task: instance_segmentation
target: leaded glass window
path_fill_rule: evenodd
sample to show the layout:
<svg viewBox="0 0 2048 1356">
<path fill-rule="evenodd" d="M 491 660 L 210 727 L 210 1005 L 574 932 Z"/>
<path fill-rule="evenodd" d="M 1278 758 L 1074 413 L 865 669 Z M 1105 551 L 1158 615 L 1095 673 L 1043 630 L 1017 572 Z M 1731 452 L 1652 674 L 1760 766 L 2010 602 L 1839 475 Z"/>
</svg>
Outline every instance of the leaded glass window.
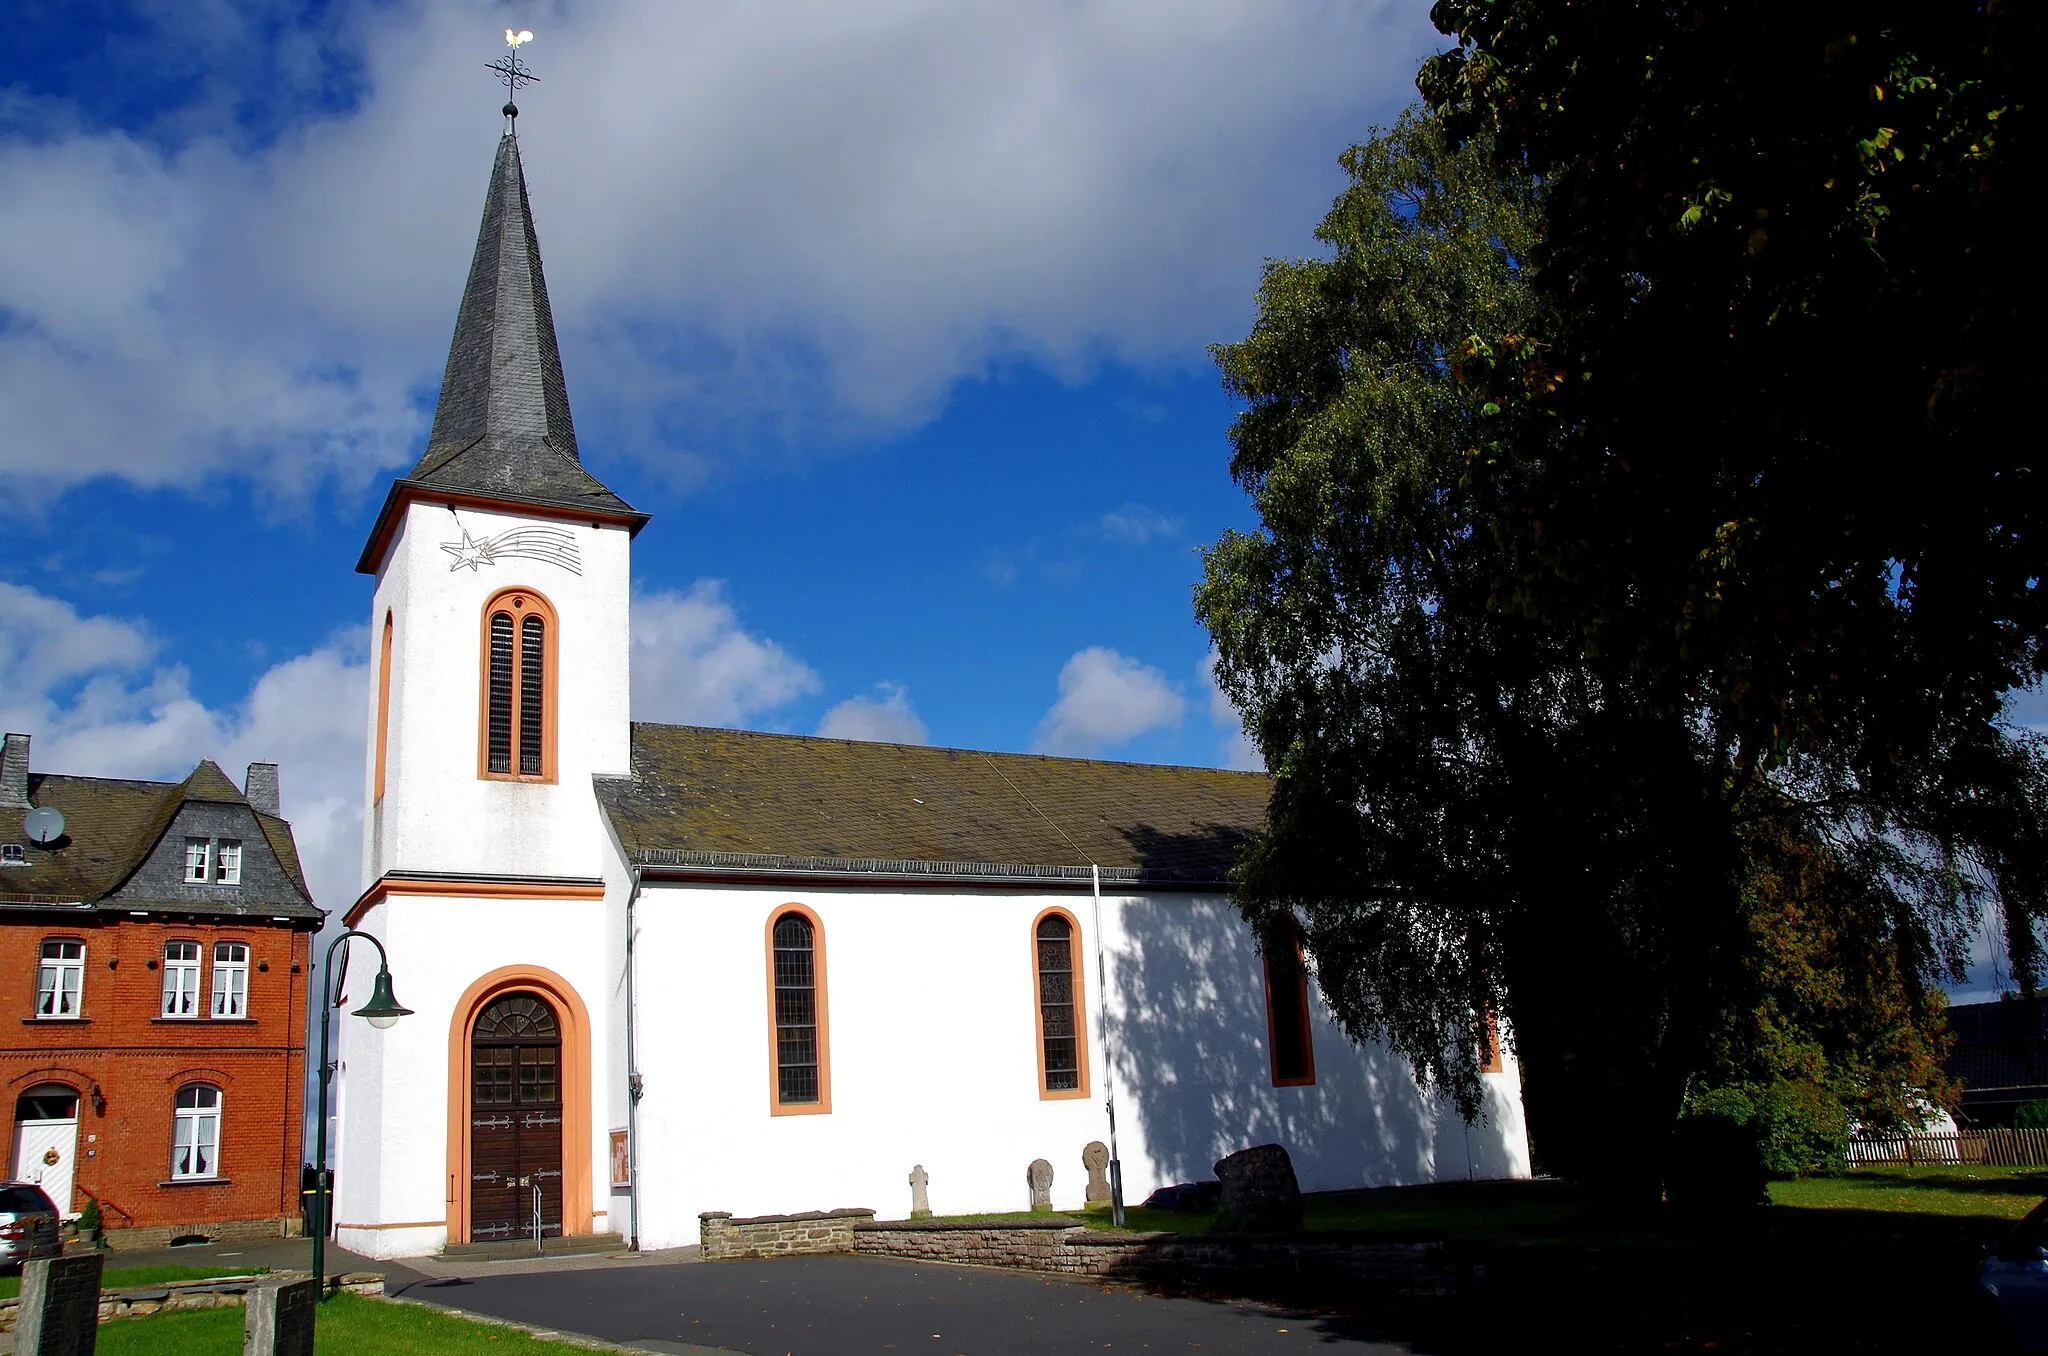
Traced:
<svg viewBox="0 0 2048 1356">
<path fill-rule="evenodd" d="M 1080 1076 L 1072 922 L 1062 914 L 1048 914 L 1038 922 L 1036 931 L 1039 1013 L 1045 1092 L 1072 1091 L 1080 1088 Z"/>
<path fill-rule="evenodd" d="M 818 1104 L 821 1099 L 814 927 L 808 917 L 791 911 L 778 918 L 773 927 L 774 1004 L 776 1029 L 777 1099 L 780 1105 Z"/>
</svg>

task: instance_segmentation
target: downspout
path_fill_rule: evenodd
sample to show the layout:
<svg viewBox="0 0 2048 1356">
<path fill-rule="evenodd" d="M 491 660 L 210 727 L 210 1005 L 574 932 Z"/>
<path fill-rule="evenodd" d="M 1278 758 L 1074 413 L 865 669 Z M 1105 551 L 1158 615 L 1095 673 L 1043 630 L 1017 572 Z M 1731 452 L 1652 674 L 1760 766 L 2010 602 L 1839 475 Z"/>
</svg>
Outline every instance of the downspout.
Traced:
<svg viewBox="0 0 2048 1356">
<path fill-rule="evenodd" d="M 1093 905 L 1093 926 L 1098 965 L 1098 998 L 1099 1034 L 1109 1131 L 1109 1167 L 1113 1223 L 1120 1229 L 1125 1221 L 1124 1201 L 1117 1141 L 1113 1064 L 1108 1021 L 1109 993 L 1106 977 L 1106 961 L 1101 916 L 1100 866 L 1091 861 L 1091 874 Z"/>
<path fill-rule="evenodd" d="M 642 1093 L 642 1081 L 637 1065 L 635 984 L 635 908 L 642 884 L 642 868 L 636 865 L 631 868 L 632 883 L 626 907 L 626 1036 L 628 1111 L 628 1185 L 632 1235 L 629 1241 L 629 1250 L 640 1251 L 641 1221 L 639 1178 L 640 1147 L 637 1123 L 637 1109 Z"/>
</svg>

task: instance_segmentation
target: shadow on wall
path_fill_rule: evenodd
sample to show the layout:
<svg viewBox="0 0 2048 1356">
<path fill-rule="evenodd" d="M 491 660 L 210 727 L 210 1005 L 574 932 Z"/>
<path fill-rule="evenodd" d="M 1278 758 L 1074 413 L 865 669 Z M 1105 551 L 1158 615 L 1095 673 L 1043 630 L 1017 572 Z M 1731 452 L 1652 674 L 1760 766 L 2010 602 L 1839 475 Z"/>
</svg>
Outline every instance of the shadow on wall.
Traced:
<svg viewBox="0 0 2048 1356">
<path fill-rule="evenodd" d="M 1153 1170 L 1162 1183 L 1211 1179 L 1215 1160 L 1250 1145 L 1276 1141 L 1287 1148 L 1304 1191 L 1511 1176 L 1516 1166 L 1504 1138 L 1520 1131 L 1520 1120 L 1495 1087 L 1488 1088 L 1488 1113 L 1468 1127 L 1448 1100 L 1425 1095 L 1417 1086 L 1406 1060 L 1375 1044 L 1356 1046 L 1337 1026 L 1317 993 L 1310 998 L 1317 1082 L 1305 1087 L 1274 1087 L 1268 1051 L 1263 965 L 1252 931 L 1227 897 L 1137 899 L 1125 910 L 1125 949 L 1111 956 L 1111 990 L 1120 996 L 1122 1012 L 1112 1014 L 1112 1055 L 1119 1099 L 1133 1104 Z"/>
</svg>

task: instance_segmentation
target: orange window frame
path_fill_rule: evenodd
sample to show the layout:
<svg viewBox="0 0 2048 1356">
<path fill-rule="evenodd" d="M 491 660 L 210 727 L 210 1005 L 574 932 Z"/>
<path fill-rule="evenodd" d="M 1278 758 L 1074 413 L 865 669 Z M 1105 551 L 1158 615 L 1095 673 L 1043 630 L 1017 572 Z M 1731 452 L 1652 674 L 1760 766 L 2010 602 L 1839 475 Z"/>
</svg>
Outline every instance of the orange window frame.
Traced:
<svg viewBox="0 0 2048 1356">
<path fill-rule="evenodd" d="M 532 588 L 512 587 L 495 592 L 480 613 L 478 735 L 478 775 L 480 779 L 532 783 L 553 783 L 557 780 L 555 759 L 559 660 L 559 617 L 549 599 Z M 491 620 L 502 612 L 513 620 L 510 722 L 510 772 L 491 772 L 489 758 Z M 523 621 L 532 615 L 543 619 L 541 771 L 537 774 L 520 774 L 522 717 Z"/>
<path fill-rule="evenodd" d="M 769 1104 L 771 1116 L 829 1114 L 831 1110 L 830 1052 L 825 929 L 816 912 L 802 904 L 788 903 L 771 910 L 764 931 L 767 1012 Z M 807 919 L 811 925 L 815 1024 L 818 1053 L 818 1101 L 784 1104 L 780 1098 L 779 1051 L 775 1004 L 775 925 L 784 917 L 794 913 Z"/>
<path fill-rule="evenodd" d="M 1031 922 L 1030 931 L 1033 1021 L 1036 1051 L 1037 1085 L 1040 1100 L 1070 1100 L 1088 1098 L 1091 1087 L 1086 999 L 1081 926 L 1073 913 L 1061 907 L 1051 907 L 1040 912 Z M 1069 936 L 1078 1085 L 1075 1089 L 1051 1090 L 1047 1085 L 1042 979 L 1039 968 L 1038 927 L 1049 916 L 1062 917 L 1071 928 Z"/>
<path fill-rule="evenodd" d="M 1298 925 L 1290 918 L 1273 925 L 1261 950 L 1265 992 L 1269 1062 L 1272 1085 L 1276 1087 L 1310 1086 L 1316 1083 L 1315 1056 L 1308 998 L 1308 978 Z M 1298 1032 L 1304 1067 L 1299 1075 L 1283 1076 L 1279 1063 L 1279 1023 L 1283 1020 L 1294 1023 Z M 1288 995 L 1277 993 L 1270 948 L 1281 943 L 1291 948 L 1294 962 L 1293 972 L 1297 985 L 1290 1003 Z"/>
<path fill-rule="evenodd" d="M 385 794 L 389 719 L 390 681 L 394 627 L 394 614 L 388 610 L 383 623 L 379 661 L 375 761 L 374 766 L 373 805 L 381 802 Z M 486 645 L 488 645 L 488 622 L 486 622 Z"/>
</svg>

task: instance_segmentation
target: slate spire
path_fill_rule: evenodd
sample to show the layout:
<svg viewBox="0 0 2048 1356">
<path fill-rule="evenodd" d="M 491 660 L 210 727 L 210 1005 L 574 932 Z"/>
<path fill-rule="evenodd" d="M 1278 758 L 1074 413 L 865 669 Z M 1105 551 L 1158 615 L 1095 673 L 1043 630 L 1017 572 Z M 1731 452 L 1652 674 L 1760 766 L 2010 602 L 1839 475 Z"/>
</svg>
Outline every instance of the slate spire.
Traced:
<svg viewBox="0 0 2048 1356">
<path fill-rule="evenodd" d="M 516 136 L 508 132 L 500 139 L 476 249 L 453 338 L 427 453 L 492 436 L 510 441 L 544 440 L 556 451 L 575 461 L 578 451 Z"/>
<path fill-rule="evenodd" d="M 395 483 L 357 568 L 362 573 L 376 573 L 399 506 L 409 498 L 488 501 L 547 510 L 555 515 L 617 521 L 635 533 L 647 519 L 585 470 L 581 463 L 516 137 L 508 130 L 499 143 L 473 261 L 461 303 L 428 446 L 409 475 Z"/>
</svg>

